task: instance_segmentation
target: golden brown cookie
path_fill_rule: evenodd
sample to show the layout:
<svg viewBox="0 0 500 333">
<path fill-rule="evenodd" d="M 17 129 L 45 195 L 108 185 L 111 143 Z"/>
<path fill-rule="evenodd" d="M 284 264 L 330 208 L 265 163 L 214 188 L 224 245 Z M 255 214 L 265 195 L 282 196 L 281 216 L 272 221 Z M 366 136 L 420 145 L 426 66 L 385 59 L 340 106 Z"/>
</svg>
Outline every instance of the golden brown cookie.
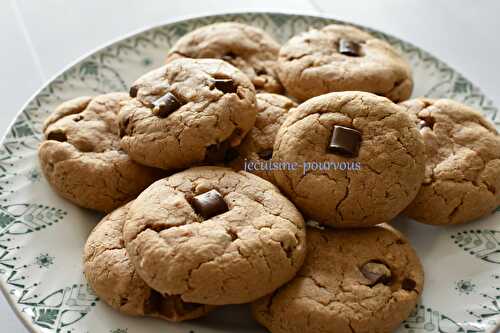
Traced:
<svg viewBox="0 0 500 333">
<path fill-rule="evenodd" d="M 304 265 L 293 280 L 273 293 L 253 303 L 252 307 L 254 318 L 272 333 L 301 333 L 305 332 L 326 333 L 383 333 L 394 332 L 401 322 L 406 319 L 414 308 L 422 292 L 424 279 L 422 266 L 415 252 L 400 233 L 386 225 L 382 225 L 369 228 L 352 230 L 321 230 L 307 228 L 307 255 Z"/>
<path fill-rule="evenodd" d="M 410 97 L 413 86 L 411 68 L 405 59 L 391 46 L 387 43 L 374 37 L 368 33 L 351 26 L 332 24 L 319 30 L 314 29 L 295 36 L 282 46 L 279 54 L 278 67 L 279 76 L 288 94 L 302 101 L 306 100 L 312 97 L 335 91 L 368 91 L 386 97 L 396 102 L 405 100 Z"/>
<path fill-rule="evenodd" d="M 134 198 L 146 187 L 159 178 L 160 174 L 157 170 L 137 164 L 129 158 L 125 152 L 120 149 L 120 141 L 117 117 L 122 103 L 128 101 L 129 97 L 123 93 L 111 93 L 94 97 L 82 97 L 73 99 L 62 104 L 46 120 L 43 130 L 45 138 L 39 148 L 38 154 L 41 168 L 47 180 L 60 195 L 78 205 L 83 207 L 105 212 L 109 212 Z"/>
<path fill-rule="evenodd" d="M 276 134 L 283 123 L 289 110 L 298 105 L 287 97 L 276 94 L 264 93 L 256 94 L 257 98 L 257 114 L 256 121 L 254 126 L 237 149 L 237 158 L 230 162 L 230 166 L 238 170 L 244 170 L 252 173 L 271 182 L 274 182 L 273 172 L 266 170 L 265 164 L 271 161 Z"/>
<path fill-rule="evenodd" d="M 274 185 L 252 174 L 219 167 L 198 167 L 186 170 L 154 183 L 139 196 L 131 206 L 124 229 L 124 238 L 127 249 L 139 275 L 153 288 L 164 294 L 179 296 L 185 302 L 217 305 L 247 303 L 267 294 L 293 278 L 303 261 L 305 254 L 305 231 L 304 220 L 296 207 L 282 195 Z"/>
<path fill-rule="evenodd" d="M 419 127 L 425 143 L 426 167 L 424 182 L 416 197 L 405 211 L 408 216 L 420 222 L 438 225 L 456 224 L 468 222 L 489 214 L 500 205 L 500 138 L 494 126 L 478 112 L 467 106 L 451 100 L 420 98 L 408 101 L 402 104 L 414 118 Z"/>
<path fill-rule="evenodd" d="M 424 174 L 424 147 L 422 138 L 415 125 L 403 108 L 393 103 L 386 98 L 363 92 L 341 92 L 327 94 L 310 99 L 290 111 L 277 136 L 274 148 L 273 160 L 282 166 L 273 173 L 277 184 L 305 215 L 321 223 L 336 227 L 359 227 L 373 225 L 391 220 L 411 202 L 420 188 Z M 296 163 L 297 169 L 291 169 L 291 163 Z"/>
<path fill-rule="evenodd" d="M 205 305 L 183 302 L 178 296 L 163 296 L 149 287 L 136 273 L 135 269 L 130 261 L 123 242 L 122 231 L 130 203 L 117 209 L 103 218 L 99 224 L 92 231 L 84 247 L 84 273 L 89 284 L 98 296 L 110 306 L 128 315 L 156 317 L 170 321 L 182 321 L 202 317 L 213 308 Z"/>
<path fill-rule="evenodd" d="M 132 98 L 122 109 L 120 115 L 120 125 L 122 136 L 121 145 L 131 158 L 139 163 L 168 170 L 175 170 L 206 162 L 214 163 L 221 151 L 230 147 L 238 146 L 243 138 L 254 124 L 256 115 L 254 87 L 246 75 L 230 64 L 218 59 L 178 59 L 143 76 L 134 83 L 130 91 Z"/>
<path fill-rule="evenodd" d="M 236 22 L 224 22 L 204 26 L 185 35 L 176 42 L 167 55 L 167 63 L 178 58 L 210 58 L 223 59 L 243 71 L 250 79 L 258 91 L 274 93 L 280 93 L 283 89 L 276 74 L 276 63 L 280 45 L 270 36 L 261 29 Z"/>
</svg>

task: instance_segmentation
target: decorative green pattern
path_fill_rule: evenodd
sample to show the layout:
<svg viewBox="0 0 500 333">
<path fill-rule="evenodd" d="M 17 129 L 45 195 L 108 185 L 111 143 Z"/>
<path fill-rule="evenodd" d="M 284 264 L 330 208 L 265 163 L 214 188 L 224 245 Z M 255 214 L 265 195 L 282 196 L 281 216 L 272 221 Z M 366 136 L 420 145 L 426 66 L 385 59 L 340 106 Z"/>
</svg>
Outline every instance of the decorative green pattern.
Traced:
<svg viewBox="0 0 500 333">
<path fill-rule="evenodd" d="M 148 30 L 102 49 L 71 67 L 41 90 L 17 117 L 0 147 L 0 283 L 21 312 L 37 327 L 48 333 L 58 332 L 89 333 L 107 332 L 114 333 L 143 331 L 142 321 L 139 325 L 132 319 L 120 317 L 121 328 L 115 328 L 116 322 L 109 326 L 94 326 L 106 320 L 91 312 L 98 299 L 82 281 L 70 281 L 66 276 L 82 275 L 78 265 L 65 265 L 65 274 L 59 274 L 57 288 L 47 287 L 44 283 L 50 273 L 57 272 L 57 266 L 65 262 L 80 260 L 82 250 L 69 246 L 67 250 L 61 245 L 65 240 L 59 229 L 69 223 L 85 221 L 69 221 L 68 215 L 77 220 L 81 218 L 79 208 L 72 208 L 68 213 L 52 205 L 66 207 L 67 203 L 53 196 L 42 177 L 37 164 L 36 151 L 42 136 L 41 130 L 44 119 L 62 101 L 81 95 L 93 95 L 113 91 L 126 91 L 131 82 L 146 71 L 163 64 L 165 52 L 181 35 L 205 25 L 222 21 L 235 21 L 261 27 L 282 41 L 311 27 L 319 28 L 340 21 L 308 16 L 261 13 L 246 13 L 205 17 L 182 21 Z M 435 310 L 431 295 L 423 301 L 431 306 L 418 306 L 399 332 L 415 333 L 428 332 L 452 333 L 461 332 L 484 332 L 484 327 L 468 322 L 470 315 L 480 323 L 492 326 L 499 315 L 498 301 L 500 296 L 497 287 L 491 289 L 485 288 L 482 281 L 474 279 L 474 284 L 465 273 L 464 278 L 456 281 L 454 287 L 461 297 L 474 297 L 481 293 L 484 305 L 466 312 L 463 307 Z M 379 37 L 386 40 L 403 53 L 423 79 L 416 82 L 416 92 L 431 97 L 446 97 L 458 100 L 477 108 L 500 126 L 500 119 L 497 109 L 473 84 L 445 64 L 426 52 L 396 38 L 373 30 L 367 29 Z M 456 245 L 480 260 L 469 259 L 490 269 L 493 264 L 500 263 L 500 231 L 489 228 L 459 232 L 450 236 Z M 53 231 L 54 245 L 44 242 L 46 236 Z M 87 230 L 81 224 L 73 230 L 86 234 Z M 50 197 L 50 206 L 43 204 Z M 90 316 L 93 320 L 81 320 Z"/>
<path fill-rule="evenodd" d="M 40 268 L 49 268 L 54 262 L 54 257 L 49 255 L 48 253 L 43 253 L 45 254 L 41 254 L 35 258 L 35 262 L 39 267 Z"/>
<path fill-rule="evenodd" d="M 418 305 L 408 319 L 403 324 L 404 329 L 405 327 L 407 333 L 429 333 L 433 332 L 440 333 L 463 333 L 484 332 L 484 329 L 479 326 L 471 325 L 467 325 L 459 322 L 438 311 L 423 305 Z"/>
<path fill-rule="evenodd" d="M 69 287 L 59 289 L 42 297 L 36 294 L 30 296 L 29 291 L 23 291 L 20 298 L 17 301 L 21 307 L 23 312 L 31 318 L 33 323 L 41 327 L 58 332 L 80 320 L 87 315 L 96 304 L 97 298 L 89 287 L 83 284 L 77 285 L 76 284 Z"/>
<path fill-rule="evenodd" d="M 492 275 L 493 285 L 489 289 L 487 293 L 483 293 L 480 295 L 484 298 L 485 302 L 479 310 L 473 310 L 469 311 L 469 314 L 477 318 L 477 322 L 480 323 L 486 322 L 490 325 L 494 326 L 500 318 L 500 275 L 497 274 Z"/>
<path fill-rule="evenodd" d="M 477 258 L 489 263 L 500 264 L 500 231 L 494 230 L 466 230 L 450 236 L 456 245 Z"/>
<path fill-rule="evenodd" d="M 470 294 L 475 292 L 476 288 L 476 285 L 470 280 L 460 280 L 455 283 L 455 290 L 457 290 L 459 294 L 461 294 L 470 295 Z"/>
</svg>

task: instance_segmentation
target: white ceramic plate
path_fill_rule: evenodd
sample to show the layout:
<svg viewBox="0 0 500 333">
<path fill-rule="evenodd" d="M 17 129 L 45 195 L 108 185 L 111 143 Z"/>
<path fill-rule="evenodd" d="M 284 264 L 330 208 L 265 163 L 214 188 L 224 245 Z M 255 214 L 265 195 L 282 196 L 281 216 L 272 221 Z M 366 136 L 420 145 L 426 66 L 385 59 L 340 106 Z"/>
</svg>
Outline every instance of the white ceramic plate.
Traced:
<svg viewBox="0 0 500 333">
<path fill-rule="evenodd" d="M 248 306 L 231 306 L 216 311 L 204 319 L 182 324 L 171 324 L 155 319 L 127 317 L 118 313 L 99 300 L 88 287 L 83 276 L 81 260 L 83 246 L 88 234 L 100 216 L 75 206 L 56 195 L 41 175 L 36 153 L 41 136 L 41 125 L 46 116 L 62 101 L 82 95 L 94 95 L 111 91 L 127 91 L 129 84 L 141 74 L 162 64 L 167 50 L 183 34 L 201 26 L 221 21 L 237 21 L 261 27 L 282 42 L 291 36 L 313 27 L 317 28 L 337 21 L 328 18 L 270 13 L 243 13 L 196 18 L 172 23 L 147 30 L 112 44 L 79 61 L 49 83 L 27 104 L 10 128 L 0 147 L 0 287 L 23 322 L 32 332 L 91 333 L 115 333 L 266 332 L 250 319 Z M 408 236 L 422 259 L 426 273 L 425 289 L 421 302 L 412 315 L 400 328 L 398 332 L 414 333 L 423 332 L 458 333 L 489 332 L 500 319 L 500 209 L 495 214 L 479 221 L 461 226 L 440 228 L 413 223 L 398 219 L 394 224 Z M 395 46 L 412 64 L 416 84 L 413 96 L 445 97 L 464 102 L 480 110 L 500 128 L 500 115 L 487 97 L 467 79 L 425 51 L 389 35 L 366 29 Z"/>
</svg>

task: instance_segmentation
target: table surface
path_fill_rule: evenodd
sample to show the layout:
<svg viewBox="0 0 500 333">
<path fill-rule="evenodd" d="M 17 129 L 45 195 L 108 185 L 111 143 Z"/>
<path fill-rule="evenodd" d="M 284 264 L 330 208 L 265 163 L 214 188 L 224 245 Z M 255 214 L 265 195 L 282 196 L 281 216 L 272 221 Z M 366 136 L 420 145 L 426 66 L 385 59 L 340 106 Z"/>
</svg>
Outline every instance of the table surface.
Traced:
<svg viewBox="0 0 500 333">
<path fill-rule="evenodd" d="M 130 0 L 84 1 L 46 0 L 1 0 L 2 8 L 0 12 L 0 44 L 2 48 L 0 52 L 0 89 L 4 104 L 0 113 L 0 131 L 3 135 L 15 115 L 34 92 L 78 57 L 108 42 L 132 31 L 179 17 L 226 12 L 261 10 L 294 12 L 305 14 L 323 14 L 339 19 L 368 26 L 394 35 L 421 47 L 448 63 L 481 88 L 485 94 L 494 100 L 496 105 L 500 105 L 499 79 L 494 74 L 500 74 L 500 46 L 497 35 L 500 31 L 500 21 L 496 18 L 500 7 L 500 1 L 486 0 L 382 0 L 376 1 L 348 0 L 256 0 L 250 1 L 212 0 L 196 1 L 192 0 L 172 1 L 157 0 L 137 1 Z M 2 296 L 0 296 L 0 326 L 3 332 L 27 332 Z"/>
</svg>

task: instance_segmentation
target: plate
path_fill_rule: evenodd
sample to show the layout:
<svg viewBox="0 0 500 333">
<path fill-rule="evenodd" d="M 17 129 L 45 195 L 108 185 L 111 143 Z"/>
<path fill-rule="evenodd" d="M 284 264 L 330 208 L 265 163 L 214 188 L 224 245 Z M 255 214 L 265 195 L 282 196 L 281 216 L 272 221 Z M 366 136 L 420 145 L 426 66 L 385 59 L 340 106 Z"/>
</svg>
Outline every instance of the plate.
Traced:
<svg viewBox="0 0 500 333">
<path fill-rule="evenodd" d="M 311 27 L 318 28 L 338 21 L 329 18 L 275 13 L 239 13 L 194 18 L 154 27 L 113 43 L 83 58 L 52 80 L 30 100 L 11 125 L 0 147 L 0 287 L 19 317 L 32 332 L 69 333 L 129 333 L 142 332 L 155 333 L 266 332 L 251 320 L 248 305 L 230 306 L 219 309 L 206 318 L 187 323 L 172 324 L 156 319 L 127 317 L 111 309 L 94 295 L 88 286 L 82 272 L 82 249 L 87 236 L 101 215 L 77 207 L 56 195 L 42 176 L 37 159 L 37 147 L 41 139 L 42 122 L 57 105 L 65 100 L 83 95 L 93 95 L 113 91 L 126 91 L 132 81 L 145 72 L 162 65 L 167 50 L 179 37 L 192 30 L 208 24 L 223 21 L 236 21 L 260 27 L 282 42 Z M 500 208 L 494 214 L 471 224 L 442 228 L 407 222 L 404 218 L 397 218 L 394 225 L 408 236 L 422 260 L 426 271 L 425 289 L 420 303 L 410 317 L 399 328 L 398 333 L 426 333 L 489 332 L 500 318 Z M 469 81 L 457 72 L 422 49 L 387 34 L 361 27 L 390 43 L 408 59 L 413 68 L 415 83 L 414 96 L 443 97 L 455 99 L 476 108 L 500 127 L 500 115 L 489 99 Z"/>
</svg>

